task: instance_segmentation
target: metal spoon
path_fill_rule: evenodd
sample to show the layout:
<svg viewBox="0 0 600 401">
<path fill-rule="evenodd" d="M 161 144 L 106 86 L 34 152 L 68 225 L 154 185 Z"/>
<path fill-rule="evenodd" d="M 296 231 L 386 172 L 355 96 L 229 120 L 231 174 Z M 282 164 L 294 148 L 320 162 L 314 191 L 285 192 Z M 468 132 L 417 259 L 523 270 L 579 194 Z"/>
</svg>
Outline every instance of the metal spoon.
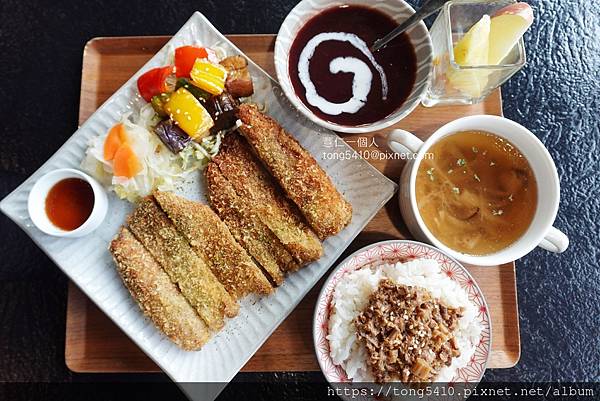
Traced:
<svg viewBox="0 0 600 401">
<path fill-rule="evenodd" d="M 376 40 L 369 50 L 375 52 L 387 45 L 392 40 L 421 21 L 423 19 L 431 15 L 440 9 L 449 0 L 426 0 L 424 4 L 414 14 L 392 31 L 384 37 Z"/>
</svg>

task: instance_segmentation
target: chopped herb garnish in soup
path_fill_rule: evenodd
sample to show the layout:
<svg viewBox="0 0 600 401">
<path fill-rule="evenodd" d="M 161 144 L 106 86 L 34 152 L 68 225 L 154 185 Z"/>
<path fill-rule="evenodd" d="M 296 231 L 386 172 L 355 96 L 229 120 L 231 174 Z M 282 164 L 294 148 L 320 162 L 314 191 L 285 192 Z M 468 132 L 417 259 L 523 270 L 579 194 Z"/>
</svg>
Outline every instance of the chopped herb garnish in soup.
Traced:
<svg viewBox="0 0 600 401">
<path fill-rule="evenodd" d="M 537 184 L 529 163 L 514 145 L 493 134 L 480 131 L 467 131 L 456 133 L 441 139 L 428 150 L 434 157 L 422 160 L 418 171 L 416 185 L 416 195 L 419 212 L 428 228 L 436 238 L 449 247 L 463 253 L 475 255 L 484 255 L 499 251 L 509 246 L 524 234 L 533 219 L 537 205 Z M 456 169 L 462 174 L 452 174 Z"/>
</svg>

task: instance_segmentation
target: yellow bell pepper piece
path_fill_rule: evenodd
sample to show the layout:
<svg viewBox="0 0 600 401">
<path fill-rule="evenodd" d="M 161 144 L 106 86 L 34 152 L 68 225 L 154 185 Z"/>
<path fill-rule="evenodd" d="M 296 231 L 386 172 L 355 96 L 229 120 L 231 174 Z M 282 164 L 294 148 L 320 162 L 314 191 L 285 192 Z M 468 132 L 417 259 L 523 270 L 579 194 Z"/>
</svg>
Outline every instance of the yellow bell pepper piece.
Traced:
<svg viewBox="0 0 600 401">
<path fill-rule="evenodd" d="M 228 71 L 223 66 L 211 63 L 203 59 L 197 59 L 194 64 L 190 73 L 190 76 L 194 85 L 214 95 L 217 95 L 222 93 L 224 89 Z"/>
<path fill-rule="evenodd" d="M 194 140 L 198 140 L 208 135 L 210 129 L 214 124 L 213 120 L 208 112 L 202 105 L 189 91 L 182 87 L 170 95 L 169 100 L 165 103 L 164 108 L 174 122 Z"/>
</svg>

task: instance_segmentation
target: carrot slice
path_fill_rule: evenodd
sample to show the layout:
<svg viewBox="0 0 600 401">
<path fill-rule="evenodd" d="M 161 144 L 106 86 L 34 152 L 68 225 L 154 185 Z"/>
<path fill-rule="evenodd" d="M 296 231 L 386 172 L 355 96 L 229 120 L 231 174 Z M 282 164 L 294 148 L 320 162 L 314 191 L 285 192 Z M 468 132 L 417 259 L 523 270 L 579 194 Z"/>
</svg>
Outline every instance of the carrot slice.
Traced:
<svg viewBox="0 0 600 401">
<path fill-rule="evenodd" d="M 143 167 L 141 163 L 131 147 L 128 143 L 123 143 L 116 152 L 114 156 L 114 175 L 123 177 L 132 178 L 141 171 Z"/>
<path fill-rule="evenodd" d="M 125 131 L 124 125 L 122 123 L 118 123 L 111 128 L 105 140 L 104 147 L 104 159 L 108 161 L 113 160 L 118 150 L 122 144 L 128 141 L 127 135 Z"/>
</svg>

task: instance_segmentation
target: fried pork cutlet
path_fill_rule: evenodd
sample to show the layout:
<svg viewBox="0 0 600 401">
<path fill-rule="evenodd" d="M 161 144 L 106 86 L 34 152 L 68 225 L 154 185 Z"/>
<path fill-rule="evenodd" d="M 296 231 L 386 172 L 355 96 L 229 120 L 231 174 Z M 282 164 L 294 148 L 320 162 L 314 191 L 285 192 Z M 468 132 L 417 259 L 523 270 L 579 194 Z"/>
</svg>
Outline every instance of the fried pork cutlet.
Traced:
<svg viewBox="0 0 600 401">
<path fill-rule="evenodd" d="M 224 324 L 224 316 L 232 317 L 237 314 L 239 307 L 236 302 L 217 279 L 203 260 L 199 258 L 191 248 L 187 240 L 180 234 L 164 212 L 160 208 L 151 196 L 143 199 L 133 213 L 128 217 L 128 224 L 131 231 L 159 263 L 168 274 L 172 282 L 176 283 L 184 296 L 206 323 L 211 330 L 218 331 Z"/>
<path fill-rule="evenodd" d="M 154 196 L 159 205 L 172 221 L 177 229 L 186 237 L 196 254 L 205 261 L 213 273 L 229 293 L 236 298 L 240 298 L 250 293 L 257 293 L 266 294 L 272 292 L 273 288 L 262 272 L 242 247 L 237 243 L 227 227 L 212 210 L 209 206 L 183 198 L 169 192 L 155 192 Z"/>
<path fill-rule="evenodd" d="M 318 236 L 322 239 L 340 232 L 350 222 L 352 215 L 352 210 L 351 206 L 336 189 L 328 176 L 307 151 L 273 119 L 261 113 L 255 105 L 243 104 L 239 106 L 237 114 L 242 123 L 240 130 L 264 164 L 283 188 L 292 201 L 296 204 Z"/>
<path fill-rule="evenodd" d="M 206 169 L 206 175 L 209 192 L 209 200 L 221 218 L 226 224 L 235 238 L 260 265 L 274 283 L 280 285 L 285 277 L 283 272 L 296 269 L 298 264 L 277 238 L 261 220 L 252 204 L 245 199 L 238 196 L 229 182 L 222 174 L 214 162 L 210 162 Z"/>
<path fill-rule="evenodd" d="M 261 219 L 295 258 L 302 265 L 318 259 L 322 254 L 322 246 L 317 236 L 304 222 L 297 208 L 285 198 L 280 188 L 273 182 L 272 178 L 252 153 L 251 149 L 245 139 L 238 134 L 230 134 L 224 139 L 218 154 L 213 160 L 218 166 L 222 174 L 230 183 L 238 195 L 252 203 Z"/>
<path fill-rule="evenodd" d="M 210 338 L 209 330 L 205 323 L 197 314 L 180 292 L 176 285 L 172 283 L 169 277 L 152 256 L 134 236 L 128 229 L 123 227 L 110 246 L 110 250 L 116 263 L 117 269 L 125 285 L 142 310 L 164 334 L 180 347 L 186 350 L 194 350 L 200 348 Z"/>
</svg>

